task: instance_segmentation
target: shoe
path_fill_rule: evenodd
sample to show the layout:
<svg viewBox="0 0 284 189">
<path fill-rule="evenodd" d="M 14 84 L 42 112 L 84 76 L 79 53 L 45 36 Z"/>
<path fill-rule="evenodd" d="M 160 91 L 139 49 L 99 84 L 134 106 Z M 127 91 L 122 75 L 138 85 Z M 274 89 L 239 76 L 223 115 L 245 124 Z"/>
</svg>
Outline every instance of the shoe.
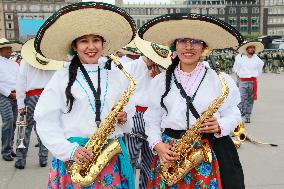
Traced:
<svg viewBox="0 0 284 189">
<path fill-rule="evenodd" d="M 40 167 L 46 167 L 47 166 L 47 162 L 45 160 L 44 162 L 40 162 Z"/>
<path fill-rule="evenodd" d="M 12 157 L 16 157 L 16 153 L 13 151 L 12 150 L 11 155 Z"/>
<path fill-rule="evenodd" d="M 19 165 L 15 164 L 15 168 L 18 169 L 24 169 L 26 167 L 23 165 Z"/>
<path fill-rule="evenodd" d="M 250 123 L 250 118 L 246 118 L 245 123 Z"/>
<path fill-rule="evenodd" d="M 11 156 L 13 155 L 7 154 L 9 155 L 3 155 L 2 158 L 6 161 L 13 161 L 15 159 Z"/>
<path fill-rule="evenodd" d="M 38 143 L 33 146 L 35 147 L 39 147 L 39 143 Z"/>
</svg>

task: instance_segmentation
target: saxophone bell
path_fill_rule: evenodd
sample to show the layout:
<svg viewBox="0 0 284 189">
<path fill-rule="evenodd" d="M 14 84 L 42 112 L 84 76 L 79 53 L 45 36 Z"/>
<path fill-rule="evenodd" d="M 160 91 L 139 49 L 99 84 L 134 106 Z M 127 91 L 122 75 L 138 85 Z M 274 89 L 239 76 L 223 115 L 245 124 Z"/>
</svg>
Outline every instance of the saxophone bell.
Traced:
<svg viewBox="0 0 284 189">
<path fill-rule="evenodd" d="M 26 106 L 25 110 L 26 111 L 19 114 L 16 122 L 17 132 L 17 140 L 18 144 L 17 148 L 19 149 L 23 149 L 26 148 L 24 144 L 25 134 L 25 132 L 27 124 L 27 117 L 26 119 L 27 113 L 27 108 Z"/>
</svg>

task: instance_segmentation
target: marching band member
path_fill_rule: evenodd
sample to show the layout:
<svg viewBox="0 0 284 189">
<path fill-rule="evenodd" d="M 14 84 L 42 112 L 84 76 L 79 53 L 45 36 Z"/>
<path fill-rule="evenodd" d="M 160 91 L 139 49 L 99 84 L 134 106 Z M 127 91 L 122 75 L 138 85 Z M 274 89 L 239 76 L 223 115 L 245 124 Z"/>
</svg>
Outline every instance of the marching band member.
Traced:
<svg viewBox="0 0 284 189">
<path fill-rule="evenodd" d="M 35 52 L 34 47 L 34 39 L 31 39 L 24 44 L 21 51 L 22 59 L 17 80 L 17 95 L 18 113 L 27 113 L 27 125 L 25 129 L 25 134 L 23 142 L 24 148 L 17 148 L 16 155 L 17 155 L 15 165 L 16 169 L 24 169 L 26 164 L 26 159 L 28 151 L 31 134 L 33 127 L 36 127 L 36 123 L 34 119 L 34 110 L 38 100 L 44 88 L 53 75 L 55 71 L 63 66 L 63 61 L 61 62 L 46 59 Z M 47 164 L 48 155 L 48 151 L 37 136 L 39 147 L 39 165 L 44 168 Z M 27 106 L 27 112 L 25 111 Z"/>
<path fill-rule="evenodd" d="M 250 123 L 250 120 L 254 102 L 257 98 L 257 79 L 262 73 L 264 62 L 256 54 L 264 50 L 264 45 L 260 42 L 246 42 L 241 45 L 238 49 L 239 54 L 236 57 L 233 69 L 236 74 L 237 74 L 239 82 L 239 88 L 241 96 L 241 102 L 239 105 L 242 115 L 244 119 L 245 123 Z"/>
<path fill-rule="evenodd" d="M 16 42 L 9 41 L 3 37 L 0 41 L 0 111 L 2 119 L 2 133 L 1 138 L 2 146 L 1 150 L 2 158 L 6 161 L 12 161 L 16 155 L 13 150 L 14 140 L 14 135 L 16 126 L 17 116 L 17 109 L 16 90 L 16 86 L 17 76 L 19 69 L 19 65 L 15 62 L 9 59 L 11 56 L 12 51 L 20 51 L 22 45 Z"/>
<path fill-rule="evenodd" d="M 153 158 L 152 150 L 150 149 L 149 144 L 146 139 L 147 137 L 145 133 L 145 124 L 143 116 L 144 113 L 147 109 L 146 103 L 148 99 L 151 95 L 146 92 L 153 78 L 157 75 L 161 73 L 160 69 L 163 70 L 167 69 L 171 62 L 171 53 L 168 47 L 149 42 L 142 39 L 137 36 L 133 41 L 134 44 L 141 54 L 140 58 L 130 62 L 124 64 L 125 69 L 127 69 L 130 74 L 134 76 L 136 83 L 136 89 L 134 94 L 132 98 L 134 104 L 136 108 L 136 112 L 133 118 L 133 128 L 131 133 L 125 135 L 125 142 L 130 155 L 130 159 L 135 172 L 136 168 L 140 169 L 139 186 L 140 189 L 144 189 L 147 187 L 147 183 L 150 171 Z M 137 163 L 140 161 L 142 163 Z"/>
<path fill-rule="evenodd" d="M 162 73 L 154 78 L 149 89 L 151 93 L 151 101 L 149 101 L 148 108 L 144 115 L 146 126 L 146 132 L 150 146 L 157 154 L 154 159 L 148 185 L 148 188 L 211 188 L 239 189 L 244 188 L 244 181 L 242 169 L 235 147 L 229 136 L 241 120 L 240 112 L 237 106 L 240 100 L 240 94 L 232 78 L 227 75 L 222 73 L 223 78 L 224 78 L 229 89 L 229 93 L 225 100 L 215 114 L 211 117 L 207 117 L 205 121 L 201 124 L 201 128 L 195 133 L 197 135 L 202 134 L 202 141 L 194 141 L 193 148 L 201 146 L 207 145 L 212 153 L 212 162 L 203 161 L 190 170 L 179 180 L 173 184 L 168 184 L 161 176 L 161 165 L 168 165 L 178 160 L 182 153 L 183 157 L 185 152 L 173 151 L 172 147 L 177 140 L 181 138 L 187 129 L 191 129 L 201 114 L 209 110 L 208 107 L 213 101 L 221 95 L 221 83 L 215 71 L 206 66 L 203 61 L 210 49 L 219 49 L 238 46 L 243 40 L 238 31 L 224 22 L 215 18 L 209 16 L 192 14 L 172 14 L 158 17 L 148 22 L 140 28 L 139 34 L 143 39 L 165 45 L 172 46 L 176 51 L 177 56 L 167 70 L 166 73 Z M 180 171 L 175 167 L 171 167 L 171 171 Z"/>
</svg>

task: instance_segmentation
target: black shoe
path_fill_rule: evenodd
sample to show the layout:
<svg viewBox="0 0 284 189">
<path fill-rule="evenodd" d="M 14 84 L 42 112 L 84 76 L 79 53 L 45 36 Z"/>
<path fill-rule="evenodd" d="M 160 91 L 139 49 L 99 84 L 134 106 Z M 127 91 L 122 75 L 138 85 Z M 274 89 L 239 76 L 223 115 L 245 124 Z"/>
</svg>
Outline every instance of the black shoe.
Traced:
<svg viewBox="0 0 284 189">
<path fill-rule="evenodd" d="M 40 162 L 40 167 L 46 167 L 47 166 L 47 162 L 46 161 L 44 162 Z"/>
<path fill-rule="evenodd" d="M 15 168 L 18 169 L 24 169 L 26 167 L 23 165 L 19 165 L 15 164 Z"/>
<path fill-rule="evenodd" d="M 246 118 L 245 123 L 250 123 L 250 118 Z"/>
<path fill-rule="evenodd" d="M 13 161 L 15 159 L 9 154 L 7 155 L 3 155 L 2 158 L 6 161 Z"/>
<path fill-rule="evenodd" d="M 12 157 L 16 157 L 16 153 L 13 151 L 12 150 L 11 155 Z"/>
<path fill-rule="evenodd" d="M 33 146 L 35 147 L 39 147 L 39 143 L 38 143 Z"/>
</svg>

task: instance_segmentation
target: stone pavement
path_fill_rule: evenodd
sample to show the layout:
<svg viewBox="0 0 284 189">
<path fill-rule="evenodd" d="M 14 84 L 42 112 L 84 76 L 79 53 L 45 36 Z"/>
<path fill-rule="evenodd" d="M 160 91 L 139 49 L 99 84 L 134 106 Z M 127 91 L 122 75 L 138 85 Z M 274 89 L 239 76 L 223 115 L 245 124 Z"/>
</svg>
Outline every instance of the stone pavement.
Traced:
<svg viewBox="0 0 284 189">
<path fill-rule="evenodd" d="M 246 188 L 249 189 L 284 189 L 284 129 L 284 71 L 280 74 L 276 74 L 268 73 L 261 76 L 259 80 L 259 97 L 255 104 L 253 112 L 252 123 L 246 125 L 249 134 L 264 141 L 278 144 L 278 147 L 273 147 L 261 145 L 257 145 L 247 142 L 244 143 L 238 151 L 244 169 Z M 26 167 L 24 170 L 16 170 L 14 167 L 14 162 L 5 162 L 0 157 L 0 189 L 14 189 L 18 188 L 23 189 L 42 189 L 46 188 L 47 181 L 48 167 L 40 169 L 37 156 L 38 148 L 33 147 L 36 142 L 36 136 L 33 134 Z"/>
</svg>

